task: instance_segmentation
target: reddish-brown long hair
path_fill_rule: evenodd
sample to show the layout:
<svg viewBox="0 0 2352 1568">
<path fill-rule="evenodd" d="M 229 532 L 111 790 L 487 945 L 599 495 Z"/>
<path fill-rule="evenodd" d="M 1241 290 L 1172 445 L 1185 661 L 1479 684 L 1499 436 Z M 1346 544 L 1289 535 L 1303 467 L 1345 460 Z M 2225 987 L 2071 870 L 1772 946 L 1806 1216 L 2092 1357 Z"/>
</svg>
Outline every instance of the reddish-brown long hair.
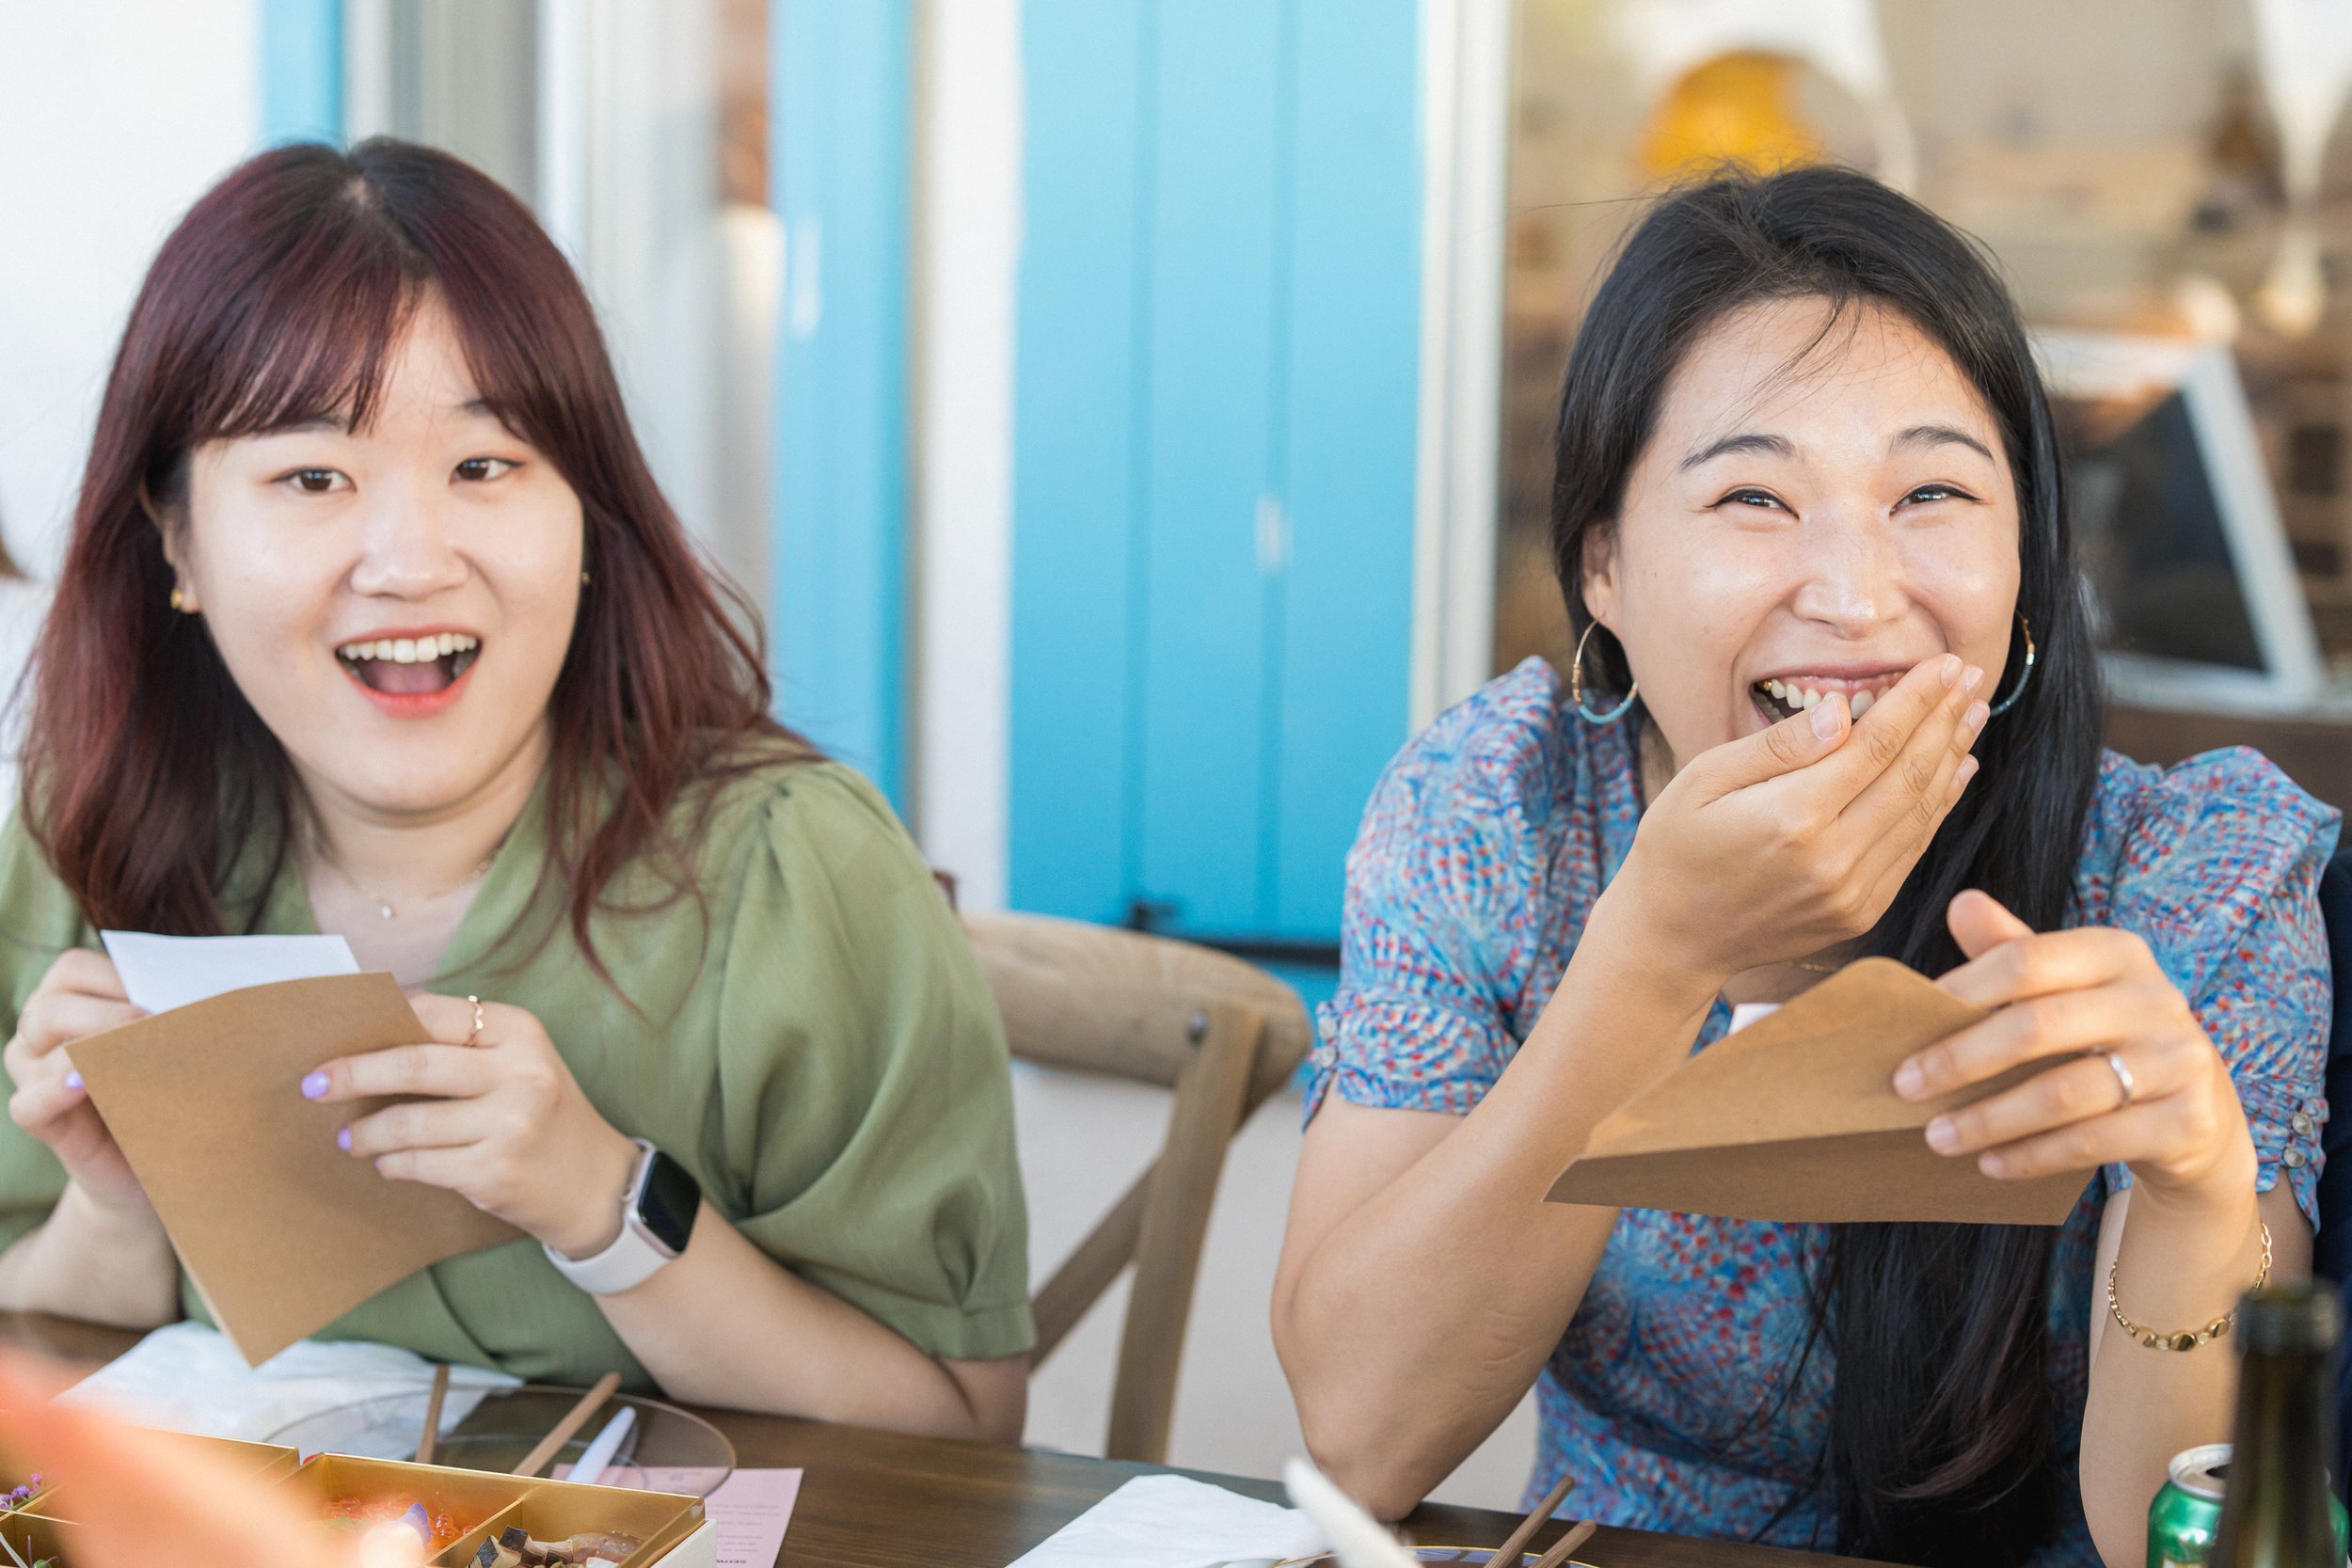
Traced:
<svg viewBox="0 0 2352 1568">
<path fill-rule="evenodd" d="M 286 753 L 235 686 L 199 617 L 175 612 L 160 530 L 184 502 L 190 451 L 209 440 L 257 434 L 325 416 L 366 426 L 403 330 L 428 292 L 448 309 L 480 393 L 501 420 L 555 465 L 581 499 L 590 584 L 549 704 L 547 879 L 562 890 L 573 933 L 595 962 L 587 922 L 613 874 L 644 851 L 663 855 L 677 891 L 695 891 L 667 815 L 689 786 L 772 759 L 813 754 L 772 719 L 756 616 L 739 592 L 705 568 L 656 483 L 637 443 L 589 300 L 567 263 L 524 206 L 483 173 L 441 152 L 392 140 L 372 140 L 344 152 L 311 144 L 271 150 L 242 164 L 195 205 L 165 242 L 141 288 L 108 382 L 52 609 L 37 650 L 23 768 L 27 827 L 89 919 L 100 926 L 196 935 L 225 929 L 224 879 L 258 834 L 273 874 L 289 852 L 294 787 Z"/>
</svg>

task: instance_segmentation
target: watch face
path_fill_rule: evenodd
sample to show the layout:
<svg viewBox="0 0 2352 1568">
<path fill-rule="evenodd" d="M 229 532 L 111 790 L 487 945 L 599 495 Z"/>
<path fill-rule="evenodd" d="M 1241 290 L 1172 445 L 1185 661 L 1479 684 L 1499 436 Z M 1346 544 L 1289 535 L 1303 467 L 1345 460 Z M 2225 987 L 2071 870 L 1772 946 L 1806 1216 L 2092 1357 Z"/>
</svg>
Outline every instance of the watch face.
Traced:
<svg viewBox="0 0 2352 1568">
<path fill-rule="evenodd" d="M 675 1255 L 684 1252 L 690 1240 L 702 1197 L 698 1182 L 685 1167 L 667 1154 L 656 1148 L 638 1202 L 638 1216 L 656 1240 Z"/>
</svg>

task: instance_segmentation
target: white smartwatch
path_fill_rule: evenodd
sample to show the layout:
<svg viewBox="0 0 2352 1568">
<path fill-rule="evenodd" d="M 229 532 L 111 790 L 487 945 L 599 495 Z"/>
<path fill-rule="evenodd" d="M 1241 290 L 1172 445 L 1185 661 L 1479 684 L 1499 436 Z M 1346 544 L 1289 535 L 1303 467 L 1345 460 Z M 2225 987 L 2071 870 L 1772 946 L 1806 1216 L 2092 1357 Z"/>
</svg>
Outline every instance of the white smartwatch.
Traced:
<svg viewBox="0 0 2352 1568">
<path fill-rule="evenodd" d="M 576 1287 L 593 1295 L 617 1294 L 640 1285 L 679 1256 L 688 1246 L 701 1204 L 702 1192 L 691 1173 L 646 1140 L 636 1139 L 641 1155 L 622 1203 L 620 1233 L 610 1246 L 586 1259 L 573 1260 L 543 1243 L 543 1251 L 558 1272 Z"/>
</svg>

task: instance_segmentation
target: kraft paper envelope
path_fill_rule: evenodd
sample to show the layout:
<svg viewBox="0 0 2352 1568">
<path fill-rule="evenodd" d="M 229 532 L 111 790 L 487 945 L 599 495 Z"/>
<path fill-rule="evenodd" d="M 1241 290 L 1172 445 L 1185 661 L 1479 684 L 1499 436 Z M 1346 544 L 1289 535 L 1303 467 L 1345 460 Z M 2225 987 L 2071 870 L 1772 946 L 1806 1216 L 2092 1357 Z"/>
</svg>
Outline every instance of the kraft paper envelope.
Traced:
<svg viewBox="0 0 2352 1568">
<path fill-rule="evenodd" d="M 1932 1221 L 2054 1225 L 2063 1222 L 2085 1187 L 2088 1171 L 2008 1182 L 1981 1175 L 1973 1156 L 1944 1157 L 1927 1147 L 1922 1131 L 1932 1116 L 2006 1088 L 2056 1063 L 2030 1062 L 1990 1082 L 1931 1101 L 1907 1102 L 1891 1087 L 1894 1069 L 1914 1052 L 1988 1017 L 1893 959 L 1867 958 L 1851 964 L 1769 1016 L 1695 1053 L 1598 1126 L 1584 1152 L 1552 1184 L 1549 1200 L 1785 1222 Z"/>
<path fill-rule="evenodd" d="M 338 1128 L 389 1101 L 376 1100 L 321 1105 L 302 1099 L 298 1086 L 305 1074 L 330 1059 L 429 1037 L 389 974 L 372 973 L 258 985 L 194 1002 L 73 1043 L 72 1058 L 221 1330 L 253 1366 L 320 1329 L 373 1294 L 432 1262 L 514 1240 L 519 1233 L 443 1188 L 389 1180 L 336 1147 Z"/>
</svg>

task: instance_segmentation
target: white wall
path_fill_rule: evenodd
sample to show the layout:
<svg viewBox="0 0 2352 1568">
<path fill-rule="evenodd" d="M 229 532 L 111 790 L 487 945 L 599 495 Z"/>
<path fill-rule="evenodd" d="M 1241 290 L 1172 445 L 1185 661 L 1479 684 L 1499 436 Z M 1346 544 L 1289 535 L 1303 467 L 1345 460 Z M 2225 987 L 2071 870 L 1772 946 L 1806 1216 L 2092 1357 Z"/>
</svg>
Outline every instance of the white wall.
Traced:
<svg viewBox="0 0 2352 1568">
<path fill-rule="evenodd" d="M 254 148 L 259 129 L 257 0 L 111 0 L 97 6 L 0 0 L 0 522 L 10 548 L 35 576 L 48 577 L 59 556 L 99 398 L 129 305 L 157 245 L 184 209 L 218 176 Z"/>
</svg>

